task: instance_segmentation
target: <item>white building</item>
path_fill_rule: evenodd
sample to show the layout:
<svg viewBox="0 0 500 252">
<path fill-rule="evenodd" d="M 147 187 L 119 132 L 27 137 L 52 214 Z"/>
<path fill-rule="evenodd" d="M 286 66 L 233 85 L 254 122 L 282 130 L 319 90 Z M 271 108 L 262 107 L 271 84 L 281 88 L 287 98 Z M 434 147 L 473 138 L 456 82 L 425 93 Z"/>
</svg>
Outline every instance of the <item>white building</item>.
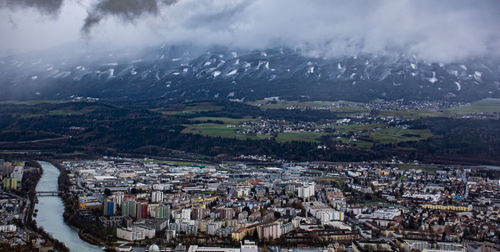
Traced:
<svg viewBox="0 0 500 252">
<path fill-rule="evenodd" d="M 144 227 L 137 226 L 133 226 L 129 228 L 117 228 L 117 238 L 129 241 L 132 241 L 143 240 L 147 238 L 154 238 L 156 233 L 154 229 L 152 229 Z"/>
<path fill-rule="evenodd" d="M 21 182 L 23 178 L 24 167 L 22 166 L 15 166 L 15 167 L 12 173 L 12 177 L 15 177 L 19 183 L 20 182 Z"/>
<path fill-rule="evenodd" d="M 17 226 L 13 225 L 0 225 L 0 233 L 10 233 L 17 232 Z"/>
<path fill-rule="evenodd" d="M 184 220 L 191 220 L 191 208 L 184 208 L 186 209 L 182 209 L 181 214 L 181 219 Z"/>
<path fill-rule="evenodd" d="M 218 230 L 221 229 L 221 223 L 219 222 L 215 222 L 207 224 L 207 234 L 211 235 L 215 235 Z"/>
<path fill-rule="evenodd" d="M 286 234 L 293 231 L 294 229 L 294 224 L 293 226 L 292 222 L 289 222 L 281 224 L 281 230 L 282 234 Z"/>
<path fill-rule="evenodd" d="M 250 191 L 251 191 L 250 187 L 238 187 L 237 189 L 236 187 L 235 193 L 236 191 L 236 196 L 239 197 L 243 197 L 248 196 L 250 195 Z"/>
<path fill-rule="evenodd" d="M 313 182 L 309 182 L 311 183 L 304 183 L 303 186 L 299 187 L 298 188 L 298 197 L 303 199 L 307 199 L 315 195 L 315 183 Z"/>
<path fill-rule="evenodd" d="M 123 202 L 124 195 L 123 192 L 117 192 L 111 196 L 113 200 L 113 202 L 114 202 L 119 206 L 121 206 Z"/>
<path fill-rule="evenodd" d="M 255 242 L 250 242 L 252 241 L 245 240 L 244 244 L 241 245 L 241 252 L 258 252 L 258 247 Z"/>
<path fill-rule="evenodd" d="M 229 248 L 211 247 L 200 247 L 196 245 L 191 245 L 188 250 L 188 252 L 240 252 L 242 251 L 238 248 Z"/>
<path fill-rule="evenodd" d="M 196 245 L 191 245 L 188 250 L 188 252 L 258 252 L 259 250 L 258 246 L 254 243 L 256 242 L 251 242 L 246 240 L 241 246 L 241 248 L 231 248 L 211 247 L 200 247 Z"/>
<path fill-rule="evenodd" d="M 176 231 L 174 230 L 169 230 L 171 229 L 165 231 L 165 237 L 167 241 L 168 242 L 174 240 L 176 237 Z"/>
<path fill-rule="evenodd" d="M 340 211 L 337 211 L 332 208 L 324 203 L 320 202 L 311 202 L 306 205 L 305 206 L 306 212 L 310 214 L 319 220 L 320 220 L 321 224 L 325 225 L 329 224 L 333 221 L 343 221 L 344 219 L 344 213 Z"/>
<path fill-rule="evenodd" d="M 163 191 L 164 190 L 170 190 L 172 188 L 172 184 L 154 184 L 153 186 L 153 190 L 159 190 Z"/>
<path fill-rule="evenodd" d="M 271 223 L 273 224 L 269 224 L 260 226 L 257 228 L 259 239 L 264 240 L 271 240 L 280 238 L 282 233 L 281 232 L 281 227 L 280 223 Z"/>
<path fill-rule="evenodd" d="M 414 240 L 404 240 L 403 245 L 402 243 L 403 251 L 413 251 L 415 250 L 431 252 L 431 251 L 436 252 L 440 251 L 441 252 L 445 251 L 448 252 L 465 252 L 466 248 L 462 244 L 458 243 L 454 243 L 442 242 L 433 243 L 428 241 Z"/>
<path fill-rule="evenodd" d="M 161 191 L 153 191 L 151 197 L 151 201 L 154 202 L 162 202 L 163 200 L 163 192 Z"/>
<path fill-rule="evenodd" d="M 357 177 L 361 176 L 361 173 L 359 172 L 348 171 L 347 174 L 348 176 L 353 177 Z"/>
</svg>

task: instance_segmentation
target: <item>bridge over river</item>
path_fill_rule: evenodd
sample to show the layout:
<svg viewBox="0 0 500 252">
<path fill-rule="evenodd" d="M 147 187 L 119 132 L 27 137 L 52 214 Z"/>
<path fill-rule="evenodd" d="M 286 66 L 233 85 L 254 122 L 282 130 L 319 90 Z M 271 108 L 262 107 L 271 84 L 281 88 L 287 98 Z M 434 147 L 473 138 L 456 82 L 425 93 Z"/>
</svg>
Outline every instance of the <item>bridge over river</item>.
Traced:
<svg viewBox="0 0 500 252">
<path fill-rule="evenodd" d="M 57 196 L 62 192 L 58 191 L 38 191 L 37 190 L 36 195 L 40 197 L 47 196 Z"/>
<path fill-rule="evenodd" d="M 36 187 L 37 194 L 40 198 L 35 207 L 39 210 L 36 219 L 37 225 L 43 227 L 45 231 L 58 240 L 64 243 L 71 251 L 84 252 L 89 252 L 102 251 L 102 248 L 87 243 L 80 239 L 77 231 L 66 225 L 63 218 L 64 206 L 63 202 L 59 196 L 58 185 L 58 178 L 60 173 L 58 169 L 50 163 L 39 161 L 43 170 L 42 176 Z"/>
</svg>

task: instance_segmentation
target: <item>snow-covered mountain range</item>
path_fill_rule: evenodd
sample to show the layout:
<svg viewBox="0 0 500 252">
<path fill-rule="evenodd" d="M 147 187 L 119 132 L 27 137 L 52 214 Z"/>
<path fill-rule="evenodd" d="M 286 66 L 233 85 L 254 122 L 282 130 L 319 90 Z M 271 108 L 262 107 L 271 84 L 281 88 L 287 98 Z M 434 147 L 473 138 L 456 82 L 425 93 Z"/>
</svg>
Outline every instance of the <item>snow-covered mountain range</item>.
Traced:
<svg viewBox="0 0 500 252">
<path fill-rule="evenodd" d="M 281 48 L 248 51 L 219 48 L 201 51 L 179 46 L 163 46 L 134 53 L 129 51 L 90 55 L 81 54 L 57 59 L 40 56 L 12 57 L 0 58 L 0 85 L 4 91 L 0 93 L 0 99 L 66 99 L 77 96 L 89 97 L 142 99 L 163 98 L 171 100 L 202 99 L 261 99 L 265 97 L 277 96 L 291 99 L 298 98 L 307 98 L 313 100 L 344 100 L 365 101 L 380 99 L 436 100 L 443 99 L 467 101 L 490 97 L 500 97 L 500 66 L 497 59 L 470 60 L 465 62 L 447 63 L 428 63 L 411 56 L 400 55 L 396 56 L 359 55 L 330 58 L 310 57 L 296 50 Z"/>
</svg>

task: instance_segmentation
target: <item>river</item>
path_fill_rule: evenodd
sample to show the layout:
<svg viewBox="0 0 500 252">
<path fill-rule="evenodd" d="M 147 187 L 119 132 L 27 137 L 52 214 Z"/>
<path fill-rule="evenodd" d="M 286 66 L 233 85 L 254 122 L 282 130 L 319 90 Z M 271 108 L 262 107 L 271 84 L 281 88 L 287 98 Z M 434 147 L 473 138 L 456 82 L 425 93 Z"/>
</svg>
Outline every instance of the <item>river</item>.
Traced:
<svg viewBox="0 0 500 252">
<path fill-rule="evenodd" d="M 42 227 L 46 232 L 50 234 L 56 239 L 62 242 L 72 251 L 84 252 L 91 251 L 102 251 L 102 249 L 96 246 L 90 244 L 80 239 L 78 233 L 67 225 L 64 221 L 63 217 L 64 207 L 62 200 L 59 196 L 44 196 L 42 197 L 38 197 L 39 202 L 35 207 L 38 211 L 36 219 L 37 225 Z M 39 161 L 43 169 L 43 174 L 36 187 L 36 191 L 58 191 L 58 178 L 60 173 L 58 169 L 50 163 Z"/>
</svg>

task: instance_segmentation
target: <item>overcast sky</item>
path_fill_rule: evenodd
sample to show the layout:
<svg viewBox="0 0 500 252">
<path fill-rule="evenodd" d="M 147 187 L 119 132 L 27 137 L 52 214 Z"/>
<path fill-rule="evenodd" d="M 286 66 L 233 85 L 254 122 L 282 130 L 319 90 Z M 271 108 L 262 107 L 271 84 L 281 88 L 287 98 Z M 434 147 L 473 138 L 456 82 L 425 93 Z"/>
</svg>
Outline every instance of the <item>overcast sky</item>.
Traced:
<svg viewBox="0 0 500 252">
<path fill-rule="evenodd" d="M 494 0 L 285 0 L 0 0 L 0 56 L 54 47 L 69 43 L 82 44 L 90 47 L 104 44 L 114 47 L 149 46 L 161 43 L 177 44 L 186 43 L 205 45 L 224 45 L 233 47 L 254 49 L 281 46 L 304 49 L 308 54 L 320 57 L 366 53 L 383 54 L 399 50 L 426 60 L 444 62 L 488 55 L 498 56 L 500 52 L 500 1 Z"/>
</svg>

